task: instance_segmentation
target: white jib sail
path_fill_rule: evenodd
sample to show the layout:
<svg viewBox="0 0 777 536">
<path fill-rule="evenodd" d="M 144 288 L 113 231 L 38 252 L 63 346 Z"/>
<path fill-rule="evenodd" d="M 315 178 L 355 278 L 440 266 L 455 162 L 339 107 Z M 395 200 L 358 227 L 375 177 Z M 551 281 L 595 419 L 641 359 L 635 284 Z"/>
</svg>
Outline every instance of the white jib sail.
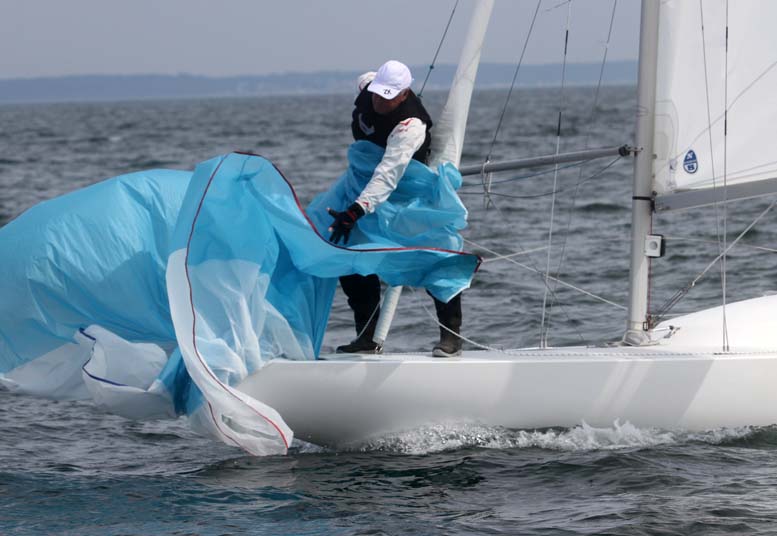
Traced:
<svg viewBox="0 0 777 536">
<path fill-rule="evenodd" d="M 479 64 L 481 52 L 486 31 L 494 4 L 494 0 L 479 0 L 473 12 L 467 36 L 465 40 L 457 70 L 447 100 L 440 117 L 435 124 L 431 147 L 430 167 L 434 168 L 440 163 L 447 161 L 459 167 L 471 97 Z"/>
<path fill-rule="evenodd" d="M 777 33 L 774 27 L 777 16 L 777 3 L 773 0 L 706 0 L 702 2 L 687 0 L 662 0 L 660 14 L 655 138 L 654 189 L 660 196 L 690 190 L 703 190 L 724 185 L 724 132 L 725 112 L 728 108 L 725 172 L 727 187 L 737 186 L 745 193 L 735 197 L 749 197 L 747 189 L 773 190 L 762 183 L 758 186 L 751 183 L 777 177 L 777 158 L 773 149 L 777 133 L 777 100 L 773 95 L 777 82 Z M 726 54 L 726 32 L 728 18 L 728 54 Z"/>
</svg>

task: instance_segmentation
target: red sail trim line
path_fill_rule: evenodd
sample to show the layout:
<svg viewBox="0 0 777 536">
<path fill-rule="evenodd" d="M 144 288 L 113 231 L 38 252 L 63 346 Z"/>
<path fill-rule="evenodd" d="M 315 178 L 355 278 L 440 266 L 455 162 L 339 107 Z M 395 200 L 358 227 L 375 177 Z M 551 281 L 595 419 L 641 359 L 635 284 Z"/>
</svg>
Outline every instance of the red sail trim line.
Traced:
<svg viewBox="0 0 777 536">
<path fill-rule="evenodd" d="M 435 251 L 460 255 L 477 257 L 477 265 L 475 268 L 475 274 L 482 265 L 483 259 L 479 255 L 465 252 L 433 247 L 421 247 L 417 246 L 409 247 L 393 247 L 366 249 L 354 249 L 332 243 L 323 236 L 322 236 L 305 211 L 291 183 L 285 176 L 283 172 L 271 161 L 260 155 L 248 152 L 239 151 L 235 151 L 231 154 L 236 154 L 261 158 L 268 162 L 280 175 L 286 183 L 300 211 L 310 227 L 319 238 L 335 248 L 351 251 L 359 253 L 366 252 L 410 251 Z"/>
<path fill-rule="evenodd" d="M 277 424 L 237 396 L 220 381 L 215 375 L 210 368 L 204 361 L 198 350 L 196 340 L 196 321 L 197 317 L 193 301 L 193 294 L 189 272 L 189 259 L 190 247 L 196 223 L 206 196 L 215 176 L 218 172 L 222 164 L 229 155 L 223 157 L 210 176 L 207 184 L 199 202 L 197 210 L 193 219 L 186 247 L 185 266 L 185 273 L 189 290 L 189 296 L 192 315 L 192 342 L 196 356 L 207 372 L 228 394 L 249 408 L 267 422 L 273 426 L 280 436 L 287 450 L 290 447 L 287 439 Z M 215 422 L 215 418 L 211 412 L 211 415 Z"/>
</svg>

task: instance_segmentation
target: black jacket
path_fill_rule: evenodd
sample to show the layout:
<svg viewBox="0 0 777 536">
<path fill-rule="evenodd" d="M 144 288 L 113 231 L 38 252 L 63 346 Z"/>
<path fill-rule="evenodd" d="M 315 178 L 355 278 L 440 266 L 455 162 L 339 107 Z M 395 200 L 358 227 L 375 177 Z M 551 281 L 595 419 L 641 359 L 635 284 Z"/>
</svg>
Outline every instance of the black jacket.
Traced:
<svg viewBox="0 0 777 536">
<path fill-rule="evenodd" d="M 352 131 L 355 140 L 367 140 L 385 148 L 387 144 L 388 137 L 395 127 L 402 121 L 409 118 L 419 118 L 426 124 L 426 137 L 421 147 L 412 157 L 426 164 L 428 158 L 431 141 L 430 130 L 433 124 L 421 101 L 411 90 L 404 102 L 389 114 L 383 115 L 376 113 L 372 105 L 372 93 L 367 90 L 369 84 L 360 92 L 355 101 L 352 116 Z"/>
</svg>

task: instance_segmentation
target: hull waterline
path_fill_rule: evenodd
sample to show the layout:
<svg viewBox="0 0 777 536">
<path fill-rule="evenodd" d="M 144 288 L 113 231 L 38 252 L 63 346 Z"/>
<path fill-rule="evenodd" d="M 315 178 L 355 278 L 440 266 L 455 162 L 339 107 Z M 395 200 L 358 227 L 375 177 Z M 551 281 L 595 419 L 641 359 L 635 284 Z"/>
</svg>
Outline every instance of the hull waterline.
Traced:
<svg viewBox="0 0 777 536">
<path fill-rule="evenodd" d="M 421 355 L 363 356 L 306 362 L 275 360 L 237 387 L 276 409 L 300 439 L 322 445 L 343 445 L 424 426 L 445 423 L 473 423 L 517 429 L 576 426 L 583 422 L 596 427 L 610 427 L 617 420 L 641 427 L 694 430 L 777 423 L 777 353 L 693 353 L 646 348 L 578 348 L 497 352 L 466 352 L 461 358 L 437 359 Z"/>
</svg>

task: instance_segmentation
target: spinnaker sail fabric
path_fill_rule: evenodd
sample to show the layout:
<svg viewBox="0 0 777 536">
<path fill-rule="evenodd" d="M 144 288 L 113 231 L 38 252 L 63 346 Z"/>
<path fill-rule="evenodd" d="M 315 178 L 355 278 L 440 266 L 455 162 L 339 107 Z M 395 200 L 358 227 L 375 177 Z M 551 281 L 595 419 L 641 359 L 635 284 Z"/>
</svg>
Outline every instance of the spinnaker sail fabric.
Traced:
<svg viewBox="0 0 777 536">
<path fill-rule="evenodd" d="M 743 2 L 666 0 L 661 2 L 660 10 L 656 102 L 654 189 L 661 196 L 675 192 L 724 187 L 724 177 L 727 186 L 743 185 L 777 177 L 777 163 L 772 154 L 773 141 L 777 136 L 777 102 L 772 95 L 777 83 L 777 34 L 774 30 L 774 22 L 777 18 L 777 3 L 770 0 L 747 0 Z M 757 191 L 770 190 L 761 185 Z"/>
<path fill-rule="evenodd" d="M 461 252 L 463 243 L 459 231 L 466 227 L 467 211 L 456 193 L 463 180 L 457 169 L 449 163 L 440 164 L 435 171 L 412 159 L 403 177 L 387 201 L 378 206 L 373 213 L 361 218 L 350 236 L 348 248 L 364 252 L 356 256 L 350 256 L 346 262 L 354 264 L 347 273 L 377 274 L 389 285 L 407 285 L 425 288 L 445 303 L 468 286 L 472 272 L 479 262 L 476 257 L 451 254 Z M 321 236 L 329 236 L 327 229 L 333 221 L 325 209 L 343 210 L 353 202 L 369 181 L 383 154 L 383 149 L 369 141 L 358 141 L 351 145 L 348 154 L 349 168 L 330 189 L 313 200 L 307 210 L 309 218 Z M 419 258 L 430 263 L 422 270 L 411 267 Z M 386 267 L 380 273 L 373 269 L 376 264 Z M 391 255 L 386 255 L 386 248 L 394 249 Z M 341 248 L 333 250 L 327 251 L 346 251 Z"/>
<path fill-rule="evenodd" d="M 294 434 L 273 409 L 233 388 L 271 359 L 315 359 L 320 349 L 338 275 L 375 273 L 389 283 L 422 286 L 446 300 L 467 287 L 480 259 L 460 252 L 459 230 L 466 215 L 455 193 L 461 178 L 452 166 L 441 167 L 439 174 L 420 164 L 411 165 L 384 209 L 362 219 L 353 248 L 332 246 L 321 233 L 329 223 L 320 203 L 333 200 L 370 176 L 381 155 L 381 149 L 364 141 L 350 149 L 351 164 L 344 176 L 305 213 L 288 182 L 268 160 L 254 155 L 234 153 L 199 164 L 194 172 L 155 171 L 115 178 L 32 209 L 0 231 L 0 253 L 8 261 L 0 312 L 0 383 L 19 391 L 60 398 L 92 398 L 101 408 L 133 418 L 156 418 L 187 414 L 194 427 L 257 455 L 286 452 Z"/>
<path fill-rule="evenodd" d="M 474 256 L 446 250 L 406 247 L 421 242 L 455 247 L 461 240 L 455 229 L 465 223 L 450 177 L 461 176 L 449 165 L 438 175 L 418 162 L 409 168 L 392 197 L 372 214 L 364 217 L 352 235 L 352 248 L 333 246 L 321 233 L 331 222 L 325 206 L 342 208 L 354 200 L 382 157 L 382 149 L 368 142 L 359 142 L 349 150 L 349 169 L 329 191 L 315 200 L 305 214 L 287 180 L 267 159 L 252 155 L 234 153 L 198 165 L 179 217 L 167 270 L 167 281 L 172 316 L 186 368 L 208 404 L 201 423 L 209 428 L 210 433 L 257 455 L 285 451 L 293 435 L 275 410 L 233 388 L 272 358 L 313 359 L 319 352 L 338 276 L 355 273 L 376 274 L 389 283 L 425 286 L 446 300 L 467 287 L 479 260 Z"/>
<path fill-rule="evenodd" d="M 171 238 L 183 198 L 190 181 L 191 172 L 156 170 L 120 176 L 36 205 L 0 229 L 0 380 L 5 386 L 31 393 L 61 398 L 81 398 L 87 395 L 80 370 L 92 349 L 73 340 L 80 329 L 96 323 L 125 340 L 149 342 L 168 347 L 176 346 L 164 278 Z"/>
</svg>

